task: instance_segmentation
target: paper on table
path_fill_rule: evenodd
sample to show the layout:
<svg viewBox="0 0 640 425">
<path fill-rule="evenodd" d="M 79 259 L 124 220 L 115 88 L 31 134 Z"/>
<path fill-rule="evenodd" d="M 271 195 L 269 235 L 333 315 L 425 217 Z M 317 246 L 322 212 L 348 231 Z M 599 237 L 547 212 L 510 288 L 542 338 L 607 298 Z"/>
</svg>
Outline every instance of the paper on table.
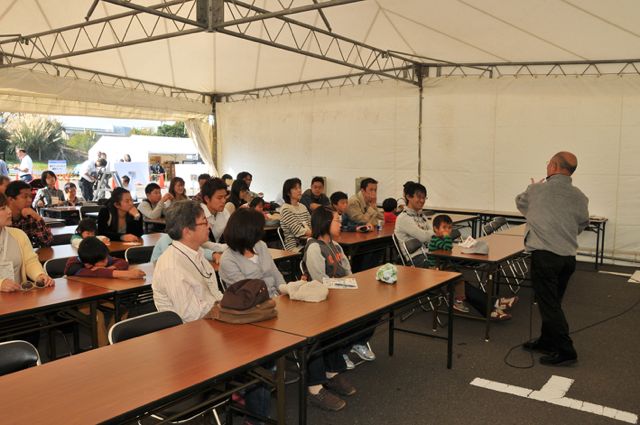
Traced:
<svg viewBox="0 0 640 425">
<path fill-rule="evenodd" d="M 473 237 L 469 236 L 463 241 L 458 245 L 464 248 L 470 248 L 475 245 L 477 241 L 476 241 Z"/>
<path fill-rule="evenodd" d="M 355 278 L 323 278 L 323 285 L 329 289 L 359 289 Z"/>
</svg>

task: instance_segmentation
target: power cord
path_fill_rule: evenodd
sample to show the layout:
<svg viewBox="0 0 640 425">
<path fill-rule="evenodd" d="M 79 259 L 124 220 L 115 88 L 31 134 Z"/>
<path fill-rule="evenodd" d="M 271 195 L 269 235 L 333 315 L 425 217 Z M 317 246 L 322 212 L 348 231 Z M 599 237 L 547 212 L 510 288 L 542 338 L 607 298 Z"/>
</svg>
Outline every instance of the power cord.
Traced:
<svg viewBox="0 0 640 425">
<path fill-rule="evenodd" d="M 595 327 L 622 316 L 632 310 L 640 304 L 640 298 L 630 306 L 621 312 L 583 327 L 570 332 L 569 335 L 573 335 L 591 328 Z M 513 350 L 522 346 L 522 342 L 510 348 L 505 356 L 503 360 L 506 365 L 518 369 L 526 369 L 531 368 L 535 365 L 533 353 L 529 351 L 530 359 L 530 364 L 523 366 L 513 364 L 509 362 L 508 357 L 512 354 Z M 532 312 L 533 311 L 532 307 L 533 303 L 529 303 L 529 339 L 525 342 L 531 341 L 533 329 Z"/>
</svg>

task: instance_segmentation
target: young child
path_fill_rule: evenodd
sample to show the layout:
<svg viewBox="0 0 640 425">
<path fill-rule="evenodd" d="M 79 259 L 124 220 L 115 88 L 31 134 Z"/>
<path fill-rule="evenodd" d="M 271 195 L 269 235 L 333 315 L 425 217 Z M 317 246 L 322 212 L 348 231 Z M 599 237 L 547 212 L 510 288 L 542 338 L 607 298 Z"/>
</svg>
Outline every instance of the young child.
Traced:
<svg viewBox="0 0 640 425">
<path fill-rule="evenodd" d="M 78 256 L 69 258 L 65 267 L 65 274 L 69 276 L 100 277 L 130 279 L 143 278 L 145 275 L 144 271 L 137 269 L 133 269 L 129 270 L 129 264 L 123 259 L 111 257 L 107 246 L 96 237 L 91 236 L 82 240 L 78 248 Z"/>
<path fill-rule="evenodd" d="M 96 236 L 97 228 L 96 221 L 91 218 L 87 218 L 80 221 L 76 229 L 76 233 L 72 237 L 70 242 L 73 247 L 77 249 L 82 241 L 83 239 Z M 97 236 L 98 239 L 104 244 L 108 246 L 110 244 L 110 240 L 105 236 Z"/>
<path fill-rule="evenodd" d="M 384 219 L 385 223 L 395 223 L 397 218 L 396 211 L 398 204 L 396 199 L 392 198 L 388 198 L 383 201 L 382 205 L 384 212 Z"/>
<path fill-rule="evenodd" d="M 330 196 L 331 208 L 340 214 L 341 220 L 341 232 L 354 232 L 356 231 L 365 232 L 373 230 L 373 226 L 369 224 L 358 225 L 357 223 L 351 221 L 345 213 L 348 207 L 348 197 L 346 193 L 339 191 L 334 193 Z"/>
<path fill-rule="evenodd" d="M 77 196 L 77 188 L 75 184 L 71 182 L 67 182 L 64 187 L 64 192 L 66 196 L 65 205 L 68 206 L 80 206 L 82 203 L 82 199 Z"/>
<path fill-rule="evenodd" d="M 475 309 L 483 315 L 486 310 L 486 294 L 480 289 L 472 285 L 465 281 L 464 286 L 461 284 L 455 286 L 455 300 L 454 309 L 461 312 L 468 313 L 469 309 L 465 303 L 465 299 Z M 429 252 L 440 250 L 452 251 L 453 246 L 453 242 L 450 235 L 453 227 L 452 219 L 447 215 L 441 214 L 434 217 L 432 222 L 434 234 L 429 243 L 428 248 Z M 494 305 L 494 309 L 490 314 L 492 320 L 500 321 L 510 319 L 512 316 L 504 310 L 511 308 L 518 301 L 518 297 L 511 297 L 509 298 L 492 298 Z M 437 264 L 436 257 L 428 255 L 427 260 L 428 266 L 434 268 Z"/>
<path fill-rule="evenodd" d="M 265 216 L 266 224 L 267 226 L 277 224 L 275 222 L 280 220 L 280 216 L 279 213 L 271 214 L 264 210 L 265 203 L 264 199 L 260 197 L 255 197 L 257 198 L 253 198 L 248 207 L 254 209 L 261 213 Z"/>
</svg>

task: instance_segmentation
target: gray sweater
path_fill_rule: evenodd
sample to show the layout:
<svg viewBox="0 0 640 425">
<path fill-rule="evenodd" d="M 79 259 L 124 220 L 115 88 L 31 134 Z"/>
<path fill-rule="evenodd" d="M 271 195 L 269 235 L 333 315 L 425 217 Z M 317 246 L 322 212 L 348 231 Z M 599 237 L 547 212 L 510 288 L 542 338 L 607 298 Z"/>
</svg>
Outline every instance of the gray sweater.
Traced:
<svg viewBox="0 0 640 425">
<path fill-rule="evenodd" d="M 227 286 L 244 279 L 262 279 L 265 283 L 269 291 L 270 298 L 279 294 L 278 287 L 281 284 L 286 283 L 282 275 L 277 268 L 274 262 L 266 244 L 260 240 L 254 247 L 254 251 L 258 259 L 256 263 L 242 254 L 229 248 L 225 250 L 221 257 L 219 271 L 219 275 L 221 279 Z"/>
<path fill-rule="evenodd" d="M 575 256 L 578 247 L 577 236 L 589 225 L 588 199 L 579 189 L 573 186 L 571 177 L 559 174 L 549 177 L 546 182 L 530 184 L 525 191 L 515 198 L 517 208 L 525 217 L 527 221 L 527 229 L 525 233 L 525 246 L 527 251 L 542 250 L 549 251 L 561 256 Z"/>
<path fill-rule="evenodd" d="M 418 212 L 409 208 L 405 208 L 398 216 L 395 224 L 394 233 L 397 239 L 401 242 L 405 242 L 413 238 L 418 240 L 426 247 L 434 234 L 430 223 L 426 215 L 421 211 Z M 418 249 L 410 255 L 414 257 L 421 254 L 421 250 Z"/>
</svg>

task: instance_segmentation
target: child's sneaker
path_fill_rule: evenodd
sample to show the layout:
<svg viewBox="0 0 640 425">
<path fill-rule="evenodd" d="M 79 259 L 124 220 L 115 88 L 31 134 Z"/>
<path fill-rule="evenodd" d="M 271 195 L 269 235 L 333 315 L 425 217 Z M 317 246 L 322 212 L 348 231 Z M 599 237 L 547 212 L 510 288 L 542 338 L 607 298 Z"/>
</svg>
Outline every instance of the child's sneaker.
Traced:
<svg viewBox="0 0 640 425">
<path fill-rule="evenodd" d="M 456 311 L 463 313 L 469 313 L 470 309 L 469 308 L 466 304 L 464 300 L 465 299 L 456 299 L 452 308 Z"/>
</svg>

